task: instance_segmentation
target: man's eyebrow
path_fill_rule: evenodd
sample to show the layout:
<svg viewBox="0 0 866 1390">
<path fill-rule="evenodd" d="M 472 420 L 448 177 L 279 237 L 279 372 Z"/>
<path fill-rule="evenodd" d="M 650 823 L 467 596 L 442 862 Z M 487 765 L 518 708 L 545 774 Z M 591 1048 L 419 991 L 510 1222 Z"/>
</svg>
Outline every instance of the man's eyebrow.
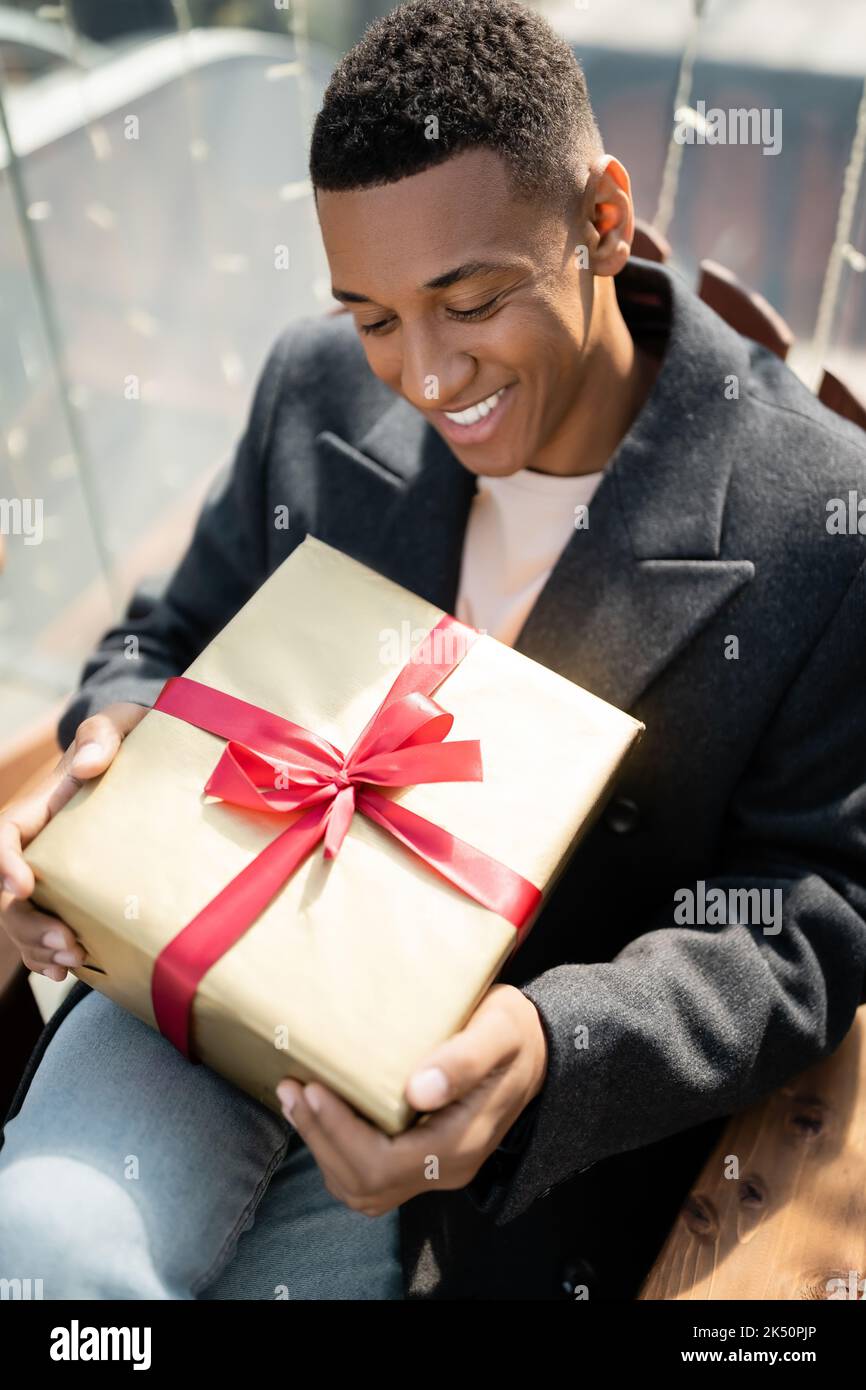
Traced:
<svg viewBox="0 0 866 1390">
<path fill-rule="evenodd" d="M 354 292 L 332 288 L 331 293 L 334 298 L 342 302 L 363 303 L 371 303 L 368 297 Z"/>
<path fill-rule="evenodd" d="M 516 268 L 514 263 L 506 263 L 471 261 L 444 273 L 425 283 L 421 288 L 428 289 L 444 289 L 460 281 L 482 274 L 488 274 Z"/>
<path fill-rule="evenodd" d="M 445 272 L 425 283 L 421 288 L 427 290 L 445 289 L 463 280 L 482 274 L 488 274 L 517 268 L 516 263 L 471 261 Z M 350 291 L 332 288 L 332 296 L 339 301 L 350 303 L 368 303 L 372 302 L 367 296 Z"/>
</svg>

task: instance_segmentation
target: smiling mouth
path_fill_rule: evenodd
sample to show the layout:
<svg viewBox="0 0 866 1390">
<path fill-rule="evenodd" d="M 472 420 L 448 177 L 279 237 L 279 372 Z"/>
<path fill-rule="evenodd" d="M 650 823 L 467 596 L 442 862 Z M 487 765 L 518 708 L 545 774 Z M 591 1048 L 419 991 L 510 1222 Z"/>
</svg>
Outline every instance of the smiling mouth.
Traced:
<svg viewBox="0 0 866 1390">
<path fill-rule="evenodd" d="M 477 424 L 492 412 L 497 406 L 507 387 L 503 387 L 485 399 L 457 412 L 441 411 L 447 420 L 459 426 L 468 426 Z"/>
</svg>

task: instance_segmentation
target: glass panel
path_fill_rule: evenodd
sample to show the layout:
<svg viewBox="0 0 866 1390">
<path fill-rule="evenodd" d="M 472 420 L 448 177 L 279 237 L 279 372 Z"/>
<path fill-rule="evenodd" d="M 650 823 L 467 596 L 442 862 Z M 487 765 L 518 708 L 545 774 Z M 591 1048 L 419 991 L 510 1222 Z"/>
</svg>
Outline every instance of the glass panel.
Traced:
<svg viewBox="0 0 866 1390">
<path fill-rule="evenodd" d="M 5 567 L 0 583 L 0 742 L 74 686 L 84 656 L 141 580 L 171 569 L 182 551 L 194 513 L 215 471 L 230 457 L 245 421 L 257 375 L 275 338 L 296 317 L 324 312 L 332 301 L 306 171 L 309 128 L 336 55 L 306 34 L 307 6 L 262 0 L 215 3 L 204 0 L 71 0 L 66 5 L 0 4 L 0 88 L 11 144 L 0 157 L 0 267 L 4 320 L 0 393 L 0 481 Z M 21 529 L 41 500 L 45 534 L 25 536 Z"/>
<path fill-rule="evenodd" d="M 50 707 L 77 669 L 81 641 L 70 618 L 73 613 L 86 614 L 91 626 L 104 626 L 111 614 L 105 578 L 79 472 L 80 466 L 61 383 L 56 372 L 37 280 L 29 274 L 26 244 L 29 228 L 21 223 L 8 167 L 0 175 L 0 300 L 3 306 L 3 331 L 0 338 L 0 540 L 4 564 L 0 582 L 0 700 L 3 710 L 0 738 Z"/>
</svg>

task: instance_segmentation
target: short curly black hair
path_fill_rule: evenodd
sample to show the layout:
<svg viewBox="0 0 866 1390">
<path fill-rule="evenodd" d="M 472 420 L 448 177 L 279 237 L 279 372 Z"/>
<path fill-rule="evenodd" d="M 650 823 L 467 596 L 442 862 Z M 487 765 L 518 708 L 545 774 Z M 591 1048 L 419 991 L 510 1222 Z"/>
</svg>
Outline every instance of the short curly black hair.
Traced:
<svg viewBox="0 0 866 1390">
<path fill-rule="evenodd" d="M 482 146 L 503 156 L 518 196 L 568 196 L 588 162 L 603 150 L 581 68 L 567 43 L 538 15 L 515 0 L 409 0 L 370 26 L 334 70 L 311 136 L 310 175 L 315 190 L 345 191 L 387 184 L 434 167 L 458 153 Z"/>
</svg>

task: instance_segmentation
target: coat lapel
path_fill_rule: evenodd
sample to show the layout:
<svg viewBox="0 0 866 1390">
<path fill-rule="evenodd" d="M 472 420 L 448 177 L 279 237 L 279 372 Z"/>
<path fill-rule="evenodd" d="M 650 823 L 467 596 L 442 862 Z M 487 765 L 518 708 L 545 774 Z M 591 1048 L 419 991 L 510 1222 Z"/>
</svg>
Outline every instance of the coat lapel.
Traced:
<svg viewBox="0 0 866 1390">
<path fill-rule="evenodd" d="M 747 346 L 668 272 L 644 262 L 632 262 L 616 281 L 621 307 L 628 320 L 636 303 L 654 305 L 670 324 L 665 354 L 651 394 L 610 463 L 590 506 L 589 528 L 573 533 L 514 644 L 518 650 L 624 709 L 630 709 L 647 687 L 755 573 L 748 557 L 722 557 L 723 517 L 728 484 L 738 450 L 737 400 L 725 399 L 725 383 L 732 374 L 744 383 L 749 367 Z M 325 503 L 316 534 L 449 612 L 455 607 L 464 535 L 476 483 L 422 416 L 402 399 L 394 397 L 355 446 L 327 430 L 315 438 Z M 362 505 L 357 470 L 365 474 Z"/>
<path fill-rule="evenodd" d="M 319 434 L 315 443 L 326 503 L 317 532 L 318 536 L 450 613 L 456 604 L 463 540 L 476 478 L 461 466 L 441 439 L 414 408 L 397 397 L 355 447 L 329 431 Z M 359 504 L 358 468 L 365 472 L 364 501 Z"/>
<path fill-rule="evenodd" d="M 649 398 L 608 466 L 589 508 L 589 528 L 573 533 L 515 642 L 516 648 L 622 708 L 630 709 L 649 685 L 755 574 L 748 557 L 722 557 L 724 511 L 730 476 L 743 443 L 739 436 L 736 399 L 726 399 L 725 386 L 731 375 L 744 384 L 749 370 L 748 347 L 669 273 L 647 263 L 632 263 L 617 280 L 621 310 L 629 320 L 632 300 L 655 298 L 670 324 L 665 354 Z"/>
<path fill-rule="evenodd" d="M 538 599 L 514 645 L 516 649 L 621 708 L 629 710 L 652 681 L 678 654 L 755 573 L 751 562 L 700 557 L 682 558 L 638 558 L 632 550 L 624 512 L 613 487 L 605 478 L 590 506 L 590 531 L 575 533 Z"/>
</svg>

